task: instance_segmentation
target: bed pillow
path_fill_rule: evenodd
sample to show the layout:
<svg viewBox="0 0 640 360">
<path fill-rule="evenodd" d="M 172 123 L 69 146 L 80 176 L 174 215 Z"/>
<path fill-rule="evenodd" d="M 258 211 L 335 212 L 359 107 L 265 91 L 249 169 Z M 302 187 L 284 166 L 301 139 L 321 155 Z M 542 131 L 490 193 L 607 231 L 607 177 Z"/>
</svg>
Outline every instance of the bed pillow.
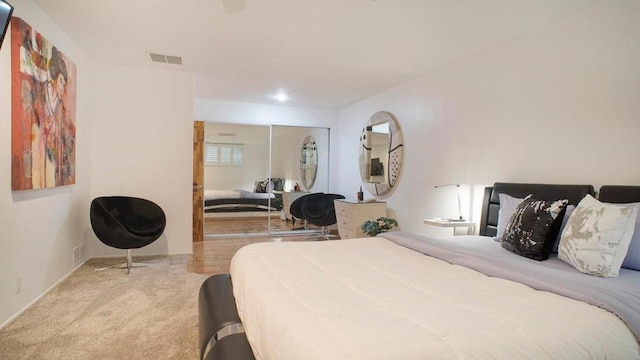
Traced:
<svg viewBox="0 0 640 360">
<path fill-rule="evenodd" d="M 638 205 L 619 205 L 602 203 L 588 194 L 580 201 L 569 220 L 562 234 L 559 249 L 559 259 L 571 265 L 579 271 L 588 274 L 601 277 L 617 277 L 622 264 L 626 256 L 636 223 L 638 210 Z"/>
<path fill-rule="evenodd" d="M 625 258 L 621 267 L 624 268 L 640 271 L 640 216 L 636 217 L 635 229 Z M 635 205 L 639 207 L 639 213 L 640 211 L 640 203 L 632 203 L 624 205 Z"/>
<path fill-rule="evenodd" d="M 516 198 L 506 194 L 502 193 L 499 194 L 500 202 L 500 207 L 497 226 L 497 234 L 493 239 L 500 242 L 502 239 L 506 225 L 513 214 L 516 208 L 524 199 L 522 198 Z M 557 254 L 561 235 L 573 210 L 575 209 L 575 205 L 567 205 L 558 234 L 556 241 L 552 249 L 552 253 Z M 640 266 L 640 239 L 638 239 L 638 258 L 637 262 L 639 268 Z"/>
<path fill-rule="evenodd" d="M 281 178 L 272 178 L 271 180 L 272 188 L 273 186 L 272 191 L 283 191 L 284 184 L 284 180 Z"/>
<path fill-rule="evenodd" d="M 522 198 L 516 198 L 504 193 L 499 194 L 500 207 L 498 215 L 497 232 L 496 237 L 494 237 L 494 240 L 501 241 L 507 225 L 511 217 L 515 211 L 517 207 L 524 199 Z"/>
<path fill-rule="evenodd" d="M 540 261 L 548 259 L 558 234 L 565 208 L 568 201 L 567 199 L 552 201 L 537 200 L 529 194 L 517 207 L 514 213 L 507 224 L 501 243 L 502 247 L 515 253 L 525 257 Z"/>
<path fill-rule="evenodd" d="M 254 192 L 257 193 L 267 193 L 269 189 L 268 189 L 270 181 L 267 179 L 265 180 L 259 180 L 254 183 Z"/>
</svg>

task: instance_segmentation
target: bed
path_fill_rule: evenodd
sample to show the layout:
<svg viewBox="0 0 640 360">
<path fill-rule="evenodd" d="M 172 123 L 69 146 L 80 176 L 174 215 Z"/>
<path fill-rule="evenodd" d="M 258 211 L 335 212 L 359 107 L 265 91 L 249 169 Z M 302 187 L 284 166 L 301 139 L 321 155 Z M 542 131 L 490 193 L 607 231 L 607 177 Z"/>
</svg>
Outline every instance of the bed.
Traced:
<svg viewBox="0 0 640 360">
<path fill-rule="evenodd" d="M 269 179 L 256 181 L 253 191 L 248 191 L 239 189 L 229 190 L 214 190 L 206 189 L 204 192 L 204 208 L 206 213 L 227 212 L 260 211 L 281 211 L 283 202 L 281 193 L 283 183 L 282 179 L 273 178 L 270 183 Z"/>
<path fill-rule="evenodd" d="M 445 238 L 427 238 L 405 232 L 391 232 L 372 238 L 318 242 L 292 242 L 257 244 L 242 248 L 232 259 L 230 277 L 211 279 L 218 286 L 202 286 L 199 300 L 201 355 L 206 358 L 230 359 L 243 353 L 246 359 L 412 359 L 435 358 L 466 359 L 524 358 L 537 359 L 585 358 L 640 359 L 640 271 L 622 268 L 617 277 L 603 278 L 581 273 L 552 253 L 547 261 L 536 261 L 507 250 L 496 239 L 500 217 L 500 193 L 522 198 L 531 193 L 538 199 L 551 201 L 562 197 L 574 205 L 595 193 L 591 185 L 550 185 L 497 183 L 486 190 L 479 235 Z M 616 203 L 640 201 L 640 187 L 603 186 L 600 190 L 600 201 Z"/>
<path fill-rule="evenodd" d="M 259 193 L 242 190 L 205 190 L 204 195 L 204 208 L 206 213 L 226 212 L 261 211 L 273 210 L 271 211 L 280 211 L 282 208 L 282 199 L 281 194 L 277 194 L 272 192 L 268 193 Z"/>
</svg>

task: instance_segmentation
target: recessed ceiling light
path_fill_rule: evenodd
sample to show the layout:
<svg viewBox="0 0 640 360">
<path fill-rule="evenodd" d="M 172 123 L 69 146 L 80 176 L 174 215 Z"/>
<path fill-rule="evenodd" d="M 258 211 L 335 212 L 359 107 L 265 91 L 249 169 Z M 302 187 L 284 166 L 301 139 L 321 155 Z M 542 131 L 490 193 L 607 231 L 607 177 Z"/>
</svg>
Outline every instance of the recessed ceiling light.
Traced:
<svg viewBox="0 0 640 360">
<path fill-rule="evenodd" d="M 280 91 L 275 97 L 275 99 L 281 102 L 284 102 L 288 100 L 289 98 L 287 94 L 282 91 Z"/>
</svg>

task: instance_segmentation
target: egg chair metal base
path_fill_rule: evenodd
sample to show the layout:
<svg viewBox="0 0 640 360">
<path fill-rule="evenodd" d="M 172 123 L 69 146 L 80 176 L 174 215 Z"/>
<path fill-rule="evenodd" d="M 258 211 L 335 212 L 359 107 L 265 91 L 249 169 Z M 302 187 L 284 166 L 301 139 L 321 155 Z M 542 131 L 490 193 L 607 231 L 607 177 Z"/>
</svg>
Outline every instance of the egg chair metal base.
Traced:
<svg viewBox="0 0 640 360">
<path fill-rule="evenodd" d="M 322 226 L 322 230 L 321 234 L 323 238 L 327 240 L 340 238 L 339 237 L 338 235 L 331 234 L 329 230 L 328 231 L 327 226 Z"/>
<path fill-rule="evenodd" d="M 127 270 L 127 274 L 130 274 L 130 269 L 133 267 L 145 267 L 152 266 L 151 264 L 143 263 L 139 263 L 133 262 L 131 251 L 131 249 L 127 249 L 127 258 L 125 263 L 113 265 L 96 269 L 94 270 L 97 271 L 101 271 L 103 270 L 115 268 L 122 269 L 126 268 Z"/>
<path fill-rule="evenodd" d="M 317 233 L 312 236 L 309 237 L 308 240 L 328 240 L 335 239 L 339 238 L 339 236 L 331 234 L 330 233 L 327 226 L 322 226 L 320 232 Z"/>
</svg>

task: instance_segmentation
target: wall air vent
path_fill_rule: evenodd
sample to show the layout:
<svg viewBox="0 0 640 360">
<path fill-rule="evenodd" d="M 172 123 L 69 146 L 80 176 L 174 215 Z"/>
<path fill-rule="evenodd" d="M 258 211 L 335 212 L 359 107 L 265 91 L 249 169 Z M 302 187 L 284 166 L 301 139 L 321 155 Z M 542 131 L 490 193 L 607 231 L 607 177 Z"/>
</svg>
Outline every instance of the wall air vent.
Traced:
<svg viewBox="0 0 640 360">
<path fill-rule="evenodd" d="M 182 65 L 182 58 L 179 56 L 175 56 L 167 55 L 166 57 L 167 63 L 171 64 Z"/>
<path fill-rule="evenodd" d="M 148 52 L 149 57 L 152 62 L 162 63 L 169 64 L 182 65 L 182 58 L 179 56 L 175 56 L 156 53 Z"/>
</svg>

